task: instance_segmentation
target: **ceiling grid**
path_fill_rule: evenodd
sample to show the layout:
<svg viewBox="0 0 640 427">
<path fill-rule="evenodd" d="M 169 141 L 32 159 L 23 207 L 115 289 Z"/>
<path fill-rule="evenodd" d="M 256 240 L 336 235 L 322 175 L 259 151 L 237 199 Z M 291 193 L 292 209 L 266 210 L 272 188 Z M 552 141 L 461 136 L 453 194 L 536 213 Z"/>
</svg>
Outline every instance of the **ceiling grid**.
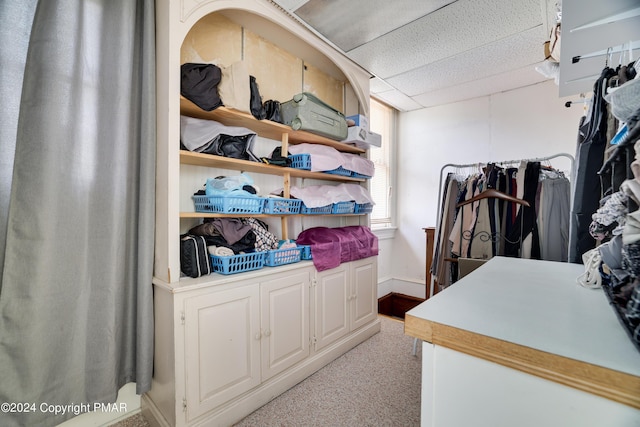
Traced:
<svg viewBox="0 0 640 427">
<path fill-rule="evenodd" d="M 278 5 L 313 29 L 374 76 L 371 82 L 371 94 L 402 111 L 407 111 L 476 97 L 537 83 L 546 80 L 534 68 L 544 60 L 543 46 L 553 14 L 548 12 L 556 9 L 555 0 L 333 0 L 274 0 Z"/>
</svg>

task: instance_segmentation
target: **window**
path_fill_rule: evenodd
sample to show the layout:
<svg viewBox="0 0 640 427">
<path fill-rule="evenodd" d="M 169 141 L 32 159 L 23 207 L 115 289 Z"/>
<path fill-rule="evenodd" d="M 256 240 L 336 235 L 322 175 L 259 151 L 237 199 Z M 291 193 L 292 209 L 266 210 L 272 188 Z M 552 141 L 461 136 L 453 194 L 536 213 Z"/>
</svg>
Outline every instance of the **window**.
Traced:
<svg viewBox="0 0 640 427">
<path fill-rule="evenodd" d="M 370 191 L 375 203 L 371 216 L 371 222 L 372 228 L 387 228 L 393 225 L 394 206 L 392 202 L 393 174 L 392 161 L 395 143 L 395 128 L 396 110 L 371 98 L 370 105 L 370 125 L 371 131 L 382 135 L 382 147 L 371 147 L 368 154 L 375 165 L 375 175 L 370 181 Z"/>
</svg>

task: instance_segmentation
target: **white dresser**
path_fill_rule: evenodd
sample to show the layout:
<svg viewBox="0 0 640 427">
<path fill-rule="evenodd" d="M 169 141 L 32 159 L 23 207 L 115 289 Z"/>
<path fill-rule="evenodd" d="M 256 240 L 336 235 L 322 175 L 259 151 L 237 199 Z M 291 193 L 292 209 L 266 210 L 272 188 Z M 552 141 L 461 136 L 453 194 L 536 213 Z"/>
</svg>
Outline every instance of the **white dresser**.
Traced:
<svg viewBox="0 0 640 427">
<path fill-rule="evenodd" d="M 496 257 L 458 282 L 408 312 L 405 321 L 405 333 L 423 340 L 422 401 L 421 426 L 438 427 L 461 426 L 488 427 L 640 426 L 640 354 L 627 335 L 603 291 L 583 288 L 575 280 L 584 270 L 583 265 Z"/>
</svg>

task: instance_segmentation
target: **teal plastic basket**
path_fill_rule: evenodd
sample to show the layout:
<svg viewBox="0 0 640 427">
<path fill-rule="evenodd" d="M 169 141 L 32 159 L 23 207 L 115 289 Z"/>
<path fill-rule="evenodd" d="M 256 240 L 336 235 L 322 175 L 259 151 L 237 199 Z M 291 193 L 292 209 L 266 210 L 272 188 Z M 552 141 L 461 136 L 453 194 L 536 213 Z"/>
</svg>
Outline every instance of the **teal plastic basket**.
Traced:
<svg viewBox="0 0 640 427">
<path fill-rule="evenodd" d="M 307 170 L 311 170 L 311 158 L 309 154 L 295 154 L 287 156 L 292 162 L 290 167 L 297 169 Z"/>
<path fill-rule="evenodd" d="M 349 201 L 351 202 L 341 202 L 335 203 L 332 205 L 332 209 L 331 213 L 334 214 L 345 214 L 354 213 L 354 210 L 355 202 Z"/>
<path fill-rule="evenodd" d="M 302 202 L 302 200 L 296 199 L 270 198 L 264 198 L 264 204 L 263 213 L 268 214 L 296 214 L 300 213 Z"/>
<path fill-rule="evenodd" d="M 354 207 L 354 213 L 361 214 L 367 214 L 372 212 L 373 208 L 373 204 L 371 203 L 366 203 L 362 204 L 356 203 Z"/>
<path fill-rule="evenodd" d="M 300 249 L 301 255 L 301 259 L 304 260 L 310 260 L 312 259 L 311 246 L 309 245 L 297 245 Z"/>
<path fill-rule="evenodd" d="M 194 195 L 193 198 L 196 212 L 211 213 L 245 213 L 258 214 L 263 212 L 264 204 L 264 198 L 258 197 L 227 197 L 200 195 Z"/>
<path fill-rule="evenodd" d="M 264 252 L 255 252 L 247 254 L 241 254 L 229 256 L 222 256 L 210 255 L 213 272 L 227 275 L 260 269 L 264 266 Z"/>
<path fill-rule="evenodd" d="M 299 247 L 295 247 L 293 248 L 289 248 L 272 250 L 266 251 L 264 261 L 265 265 L 270 267 L 299 262 L 301 258 L 301 252 Z"/>
<path fill-rule="evenodd" d="M 304 214 L 331 214 L 332 212 L 333 206 L 332 204 L 320 207 L 310 208 L 306 207 L 303 202 L 301 209 L 301 213 Z"/>
</svg>

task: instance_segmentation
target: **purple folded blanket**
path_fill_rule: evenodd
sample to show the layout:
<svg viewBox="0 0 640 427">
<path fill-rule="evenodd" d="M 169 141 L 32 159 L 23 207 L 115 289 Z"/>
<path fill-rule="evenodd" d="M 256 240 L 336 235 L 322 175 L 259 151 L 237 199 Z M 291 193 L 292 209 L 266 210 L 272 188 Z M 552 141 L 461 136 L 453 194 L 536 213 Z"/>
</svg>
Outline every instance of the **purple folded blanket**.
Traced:
<svg viewBox="0 0 640 427">
<path fill-rule="evenodd" d="M 317 227 L 308 229 L 299 234 L 296 243 L 300 245 L 310 245 L 314 265 L 318 271 L 322 271 L 337 267 L 343 262 L 347 262 L 378 255 L 378 240 L 368 227 L 362 226 L 348 226 L 339 228 Z"/>
</svg>

